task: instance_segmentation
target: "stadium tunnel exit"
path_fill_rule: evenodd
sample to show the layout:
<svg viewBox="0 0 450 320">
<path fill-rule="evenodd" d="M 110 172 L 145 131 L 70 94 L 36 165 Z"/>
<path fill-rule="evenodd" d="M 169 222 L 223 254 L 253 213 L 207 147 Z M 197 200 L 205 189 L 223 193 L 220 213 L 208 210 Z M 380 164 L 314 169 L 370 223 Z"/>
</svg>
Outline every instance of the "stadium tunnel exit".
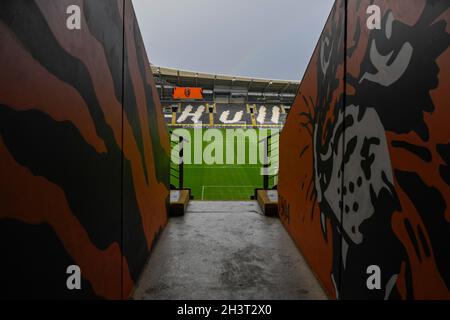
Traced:
<svg viewBox="0 0 450 320">
<path fill-rule="evenodd" d="M 0 299 L 36 298 L 86 299 L 450 299 L 450 132 L 448 128 L 450 92 L 450 3 L 445 0 L 336 0 L 301 82 L 221 76 L 150 66 L 131 0 L 1 0 L 0 5 L 0 247 Z M 263 159 L 279 162 L 274 173 L 261 175 L 269 163 L 197 165 L 174 163 L 173 155 L 184 158 L 188 149 L 172 151 L 183 136 L 176 128 L 188 132 L 200 128 L 218 133 L 233 129 L 257 133 L 256 141 L 243 149 L 247 158 L 261 143 Z M 269 134 L 264 140 L 258 134 L 266 130 L 282 132 L 273 140 L 278 147 L 270 151 Z M 68 7 L 80 17 L 78 23 L 68 23 Z M 201 141 L 200 149 L 209 147 Z"/>
</svg>

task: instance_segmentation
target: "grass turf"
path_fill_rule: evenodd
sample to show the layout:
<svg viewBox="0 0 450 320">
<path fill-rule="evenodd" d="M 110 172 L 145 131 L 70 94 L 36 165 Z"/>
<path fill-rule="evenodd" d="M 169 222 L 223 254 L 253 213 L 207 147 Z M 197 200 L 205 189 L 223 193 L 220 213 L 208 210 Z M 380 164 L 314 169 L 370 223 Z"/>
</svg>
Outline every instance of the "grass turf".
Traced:
<svg viewBox="0 0 450 320">
<path fill-rule="evenodd" d="M 216 129 L 216 133 L 220 133 L 224 141 L 222 150 L 223 154 L 223 163 L 213 164 L 205 164 L 202 158 L 202 164 L 193 164 L 194 160 L 194 151 L 196 147 L 203 153 L 205 149 L 211 142 L 206 142 L 202 139 L 195 140 L 194 134 L 201 136 L 205 134 L 207 129 L 182 129 L 186 131 L 173 131 L 178 135 L 182 132 L 189 134 L 190 138 L 191 160 L 190 164 L 185 162 L 184 167 L 184 188 L 190 188 L 195 200 L 249 200 L 254 193 L 254 188 L 261 188 L 263 185 L 263 177 L 261 174 L 261 165 L 259 161 L 256 163 L 249 161 L 249 155 L 253 154 L 258 160 L 258 152 L 259 130 L 254 129 L 258 137 L 256 141 L 249 142 L 249 139 L 245 139 L 245 163 L 238 163 L 238 145 L 237 141 L 239 138 L 243 139 L 245 130 L 236 132 L 237 138 L 231 137 L 226 129 Z M 227 150 L 226 143 L 235 139 L 234 150 L 233 164 L 226 164 Z M 171 163 L 171 184 L 178 186 L 177 173 L 177 164 Z M 198 144 L 202 145 L 200 149 Z M 212 154 L 217 155 L 214 151 Z M 188 144 L 185 148 L 189 148 Z"/>
</svg>

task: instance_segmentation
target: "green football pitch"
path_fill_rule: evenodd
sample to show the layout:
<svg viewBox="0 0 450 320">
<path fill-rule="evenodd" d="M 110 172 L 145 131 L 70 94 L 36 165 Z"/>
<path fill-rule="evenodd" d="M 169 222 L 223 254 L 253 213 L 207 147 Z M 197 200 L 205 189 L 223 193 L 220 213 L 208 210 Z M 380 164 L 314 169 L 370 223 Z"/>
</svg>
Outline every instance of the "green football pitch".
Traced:
<svg viewBox="0 0 450 320">
<path fill-rule="evenodd" d="M 172 159 L 176 160 L 178 155 L 178 137 L 183 136 L 185 140 L 184 148 L 184 162 L 183 166 L 184 174 L 183 188 L 190 188 L 195 200 L 249 200 L 254 193 L 255 188 L 263 188 L 262 162 L 259 152 L 264 152 L 265 148 L 261 142 L 266 136 L 258 129 L 243 129 L 239 130 L 227 129 L 190 129 L 171 129 L 173 139 L 177 141 L 172 142 L 173 154 Z M 171 162 L 171 184 L 178 187 L 178 164 Z M 271 177 L 269 187 L 273 186 L 275 182 L 275 177 Z M 269 136 L 275 131 L 265 130 Z M 213 157 L 208 163 L 206 159 L 209 155 Z M 271 153 L 277 158 L 278 150 Z M 189 155 L 188 148 L 191 151 Z"/>
</svg>

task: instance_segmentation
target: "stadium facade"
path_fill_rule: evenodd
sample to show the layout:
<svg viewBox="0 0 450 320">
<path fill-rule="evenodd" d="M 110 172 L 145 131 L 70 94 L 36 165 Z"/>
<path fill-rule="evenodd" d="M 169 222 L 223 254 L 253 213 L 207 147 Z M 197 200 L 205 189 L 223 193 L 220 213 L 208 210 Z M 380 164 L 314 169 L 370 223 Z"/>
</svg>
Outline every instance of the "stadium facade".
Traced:
<svg viewBox="0 0 450 320">
<path fill-rule="evenodd" d="M 181 70 L 155 66 L 151 65 L 152 70 L 155 80 L 156 86 L 164 112 L 165 123 L 170 127 L 205 127 L 234 128 L 238 127 L 269 128 L 279 128 L 283 126 L 298 89 L 299 82 L 290 80 L 280 80 L 230 76 Z"/>
</svg>

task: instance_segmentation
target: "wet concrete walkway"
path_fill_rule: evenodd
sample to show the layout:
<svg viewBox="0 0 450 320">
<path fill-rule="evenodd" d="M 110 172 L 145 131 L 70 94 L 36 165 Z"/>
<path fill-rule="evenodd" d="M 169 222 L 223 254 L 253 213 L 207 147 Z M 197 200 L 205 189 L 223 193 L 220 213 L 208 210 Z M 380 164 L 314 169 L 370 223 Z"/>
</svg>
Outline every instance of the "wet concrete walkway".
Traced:
<svg viewBox="0 0 450 320">
<path fill-rule="evenodd" d="M 262 215 L 257 203 L 253 201 L 237 202 L 192 201 L 189 205 L 188 211 L 184 217 L 170 219 L 167 227 L 162 234 L 142 275 L 133 297 L 135 299 L 326 299 L 326 296 L 293 242 L 277 218 L 270 218 Z"/>
</svg>

